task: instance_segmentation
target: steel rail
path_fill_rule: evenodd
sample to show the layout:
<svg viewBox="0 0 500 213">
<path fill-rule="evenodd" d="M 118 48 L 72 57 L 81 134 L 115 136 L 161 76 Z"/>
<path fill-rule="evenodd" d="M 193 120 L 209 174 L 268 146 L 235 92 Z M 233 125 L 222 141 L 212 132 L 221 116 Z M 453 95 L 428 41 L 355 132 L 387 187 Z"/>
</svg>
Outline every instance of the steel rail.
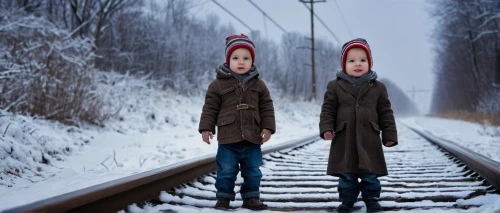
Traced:
<svg viewBox="0 0 500 213">
<path fill-rule="evenodd" d="M 380 195 L 381 204 L 385 211 L 396 211 L 417 209 L 432 210 L 477 208 L 487 203 L 479 201 L 489 194 L 495 194 L 494 187 L 445 149 L 436 145 L 413 131 L 404 127 L 403 135 L 413 136 L 405 139 L 401 146 L 397 147 L 393 150 L 384 150 L 389 175 L 380 179 L 384 186 Z M 265 156 L 263 175 L 261 182 L 261 193 L 260 197 L 268 206 L 267 210 L 284 212 L 293 211 L 307 212 L 318 211 L 336 211 L 341 202 L 337 189 L 338 185 L 337 179 L 326 174 L 327 163 L 330 152 L 326 146 L 328 142 L 317 141 L 316 143 Z M 213 172 L 199 178 L 191 184 L 182 184 L 169 191 L 150 203 L 157 211 L 174 212 L 182 212 L 194 208 L 209 210 L 214 208 L 217 191 L 214 187 L 216 176 Z M 243 199 L 237 195 L 235 202 L 230 203 L 231 209 L 240 209 Z M 357 203 L 354 210 L 357 211 L 363 208 L 363 203 Z M 241 187 L 242 182 L 235 184 Z M 144 210 L 150 209 L 144 206 Z"/>
<path fill-rule="evenodd" d="M 490 184 L 495 187 L 497 191 L 500 191 L 500 163 L 486 157 L 485 156 L 471 150 L 463 147 L 453 142 L 436 136 L 430 132 L 426 130 L 420 130 L 411 126 L 402 123 L 407 127 L 426 139 L 442 148 L 448 152 L 453 155 L 466 165 L 472 170 L 477 173 L 483 178 Z"/>
<path fill-rule="evenodd" d="M 210 154 L 197 158 L 188 160 L 171 165 L 148 171 L 89 187 L 32 203 L 5 210 L 1 213 L 36 212 L 45 212 L 49 213 L 64 212 L 116 212 L 126 208 L 129 204 L 138 203 L 156 198 L 160 192 L 190 181 L 210 172 L 216 171 L 215 154 Z M 315 135 L 267 147 L 262 148 L 262 153 L 266 154 L 277 151 L 302 146 L 320 139 L 319 136 Z"/>
</svg>

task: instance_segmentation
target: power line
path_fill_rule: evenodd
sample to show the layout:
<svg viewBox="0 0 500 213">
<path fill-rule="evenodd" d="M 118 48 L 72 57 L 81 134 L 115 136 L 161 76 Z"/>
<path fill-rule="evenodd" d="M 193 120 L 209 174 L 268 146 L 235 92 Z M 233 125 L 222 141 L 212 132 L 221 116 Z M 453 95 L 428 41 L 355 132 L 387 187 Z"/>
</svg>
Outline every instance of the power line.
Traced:
<svg viewBox="0 0 500 213">
<path fill-rule="evenodd" d="M 332 1 L 336 4 L 337 9 L 339 12 L 342 18 L 344 24 L 347 29 L 349 34 L 351 38 L 354 38 L 349 26 L 347 23 L 347 22 L 341 10 L 339 5 L 338 4 L 336 0 Z"/>
<path fill-rule="evenodd" d="M 276 22 L 268 15 L 259 7 L 251 0 L 247 0 L 255 7 L 265 16 L 270 20 L 279 28 L 285 33 L 287 33 L 286 30 L 285 30 Z"/>
<path fill-rule="evenodd" d="M 252 32 L 255 31 L 247 25 L 241 20 L 238 18 L 228 10 L 218 3 L 217 1 L 213 0 L 212 1 L 225 11 L 238 21 L 246 27 Z"/>
<path fill-rule="evenodd" d="M 203 11 L 203 8 L 205 5 L 206 4 L 212 0 L 206 0 L 200 4 L 199 5 L 198 7 L 200 8 L 196 11 L 195 10 L 195 14 L 198 14 L 202 9 Z"/>
<path fill-rule="evenodd" d="M 333 33 L 327 25 L 320 19 L 318 15 L 312 11 L 313 14 L 320 22 L 330 33 L 336 40 L 339 44 L 341 43 L 337 36 Z M 307 9 L 311 11 L 311 8 L 309 6 L 308 7 L 304 1 L 303 4 Z"/>
</svg>

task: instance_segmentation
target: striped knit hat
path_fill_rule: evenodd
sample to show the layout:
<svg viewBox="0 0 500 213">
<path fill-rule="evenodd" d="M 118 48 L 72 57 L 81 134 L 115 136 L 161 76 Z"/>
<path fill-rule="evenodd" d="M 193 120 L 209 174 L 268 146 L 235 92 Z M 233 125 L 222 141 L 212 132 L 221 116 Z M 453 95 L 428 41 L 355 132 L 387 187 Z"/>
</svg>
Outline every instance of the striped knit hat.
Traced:
<svg viewBox="0 0 500 213">
<path fill-rule="evenodd" d="M 233 51 L 239 48 L 245 48 L 249 50 L 251 54 L 252 60 L 252 64 L 255 60 L 255 55 L 254 50 L 255 46 L 253 42 L 245 35 L 243 34 L 239 34 L 241 35 L 232 35 L 227 37 L 226 40 L 226 47 L 225 51 L 226 55 L 226 64 L 229 65 L 230 57 Z"/>
<path fill-rule="evenodd" d="M 370 71 L 373 65 L 373 62 L 370 48 L 366 40 L 361 38 L 357 38 L 347 42 L 342 46 L 341 55 L 342 70 L 345 71 L 346 69 L 346 60 L 347 54 L 349 50 L 355 47 L 358 47 L 364 49 L 367 55 L 368 59 L 369 69 Z"/>
</svg>

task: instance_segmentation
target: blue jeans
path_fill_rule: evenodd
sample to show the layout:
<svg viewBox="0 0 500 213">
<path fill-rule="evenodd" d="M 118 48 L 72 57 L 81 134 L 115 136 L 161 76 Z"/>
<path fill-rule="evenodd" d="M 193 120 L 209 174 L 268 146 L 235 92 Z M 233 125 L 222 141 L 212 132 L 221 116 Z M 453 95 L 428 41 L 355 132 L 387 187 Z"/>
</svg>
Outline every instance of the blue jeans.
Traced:
<svg viewBox="0 0 500 213">
<path fill-rule="evenodd" d="M 235 195 L 234 188 L 238 173 L 241 167 L 241 176 L 243 177 L 244 181 L 241 187 L 240 194 L 243 199 L 250 198 L 260 198 L 260 193 L 259 188 L 262 174 L 259 168 L 262 163 L 262 158 L 261 145 L 252 143 L 245 141 L 229 144 L 219 144 L 216 159 L 216 163 L 218 167 L 215 186 L 217 190 L 216 195 L 216 199 L 226 198 L 231 200 L 235 200 Z"/>
<path fill-rule="evenodd" d="M 339 182 L 338 189 L 340 201 L 347 201 L 356 202 L 358 196 L 361 190 L 363 200 L 364 199 L 373 198 L 380 198 L 381 187 L 380 182 L 376 174 L 370 173 L 341 173 L 341 177 L 339 177 Z M 358 182 L 358 178 L 361 179 L 361 182 Z"/>
</svg>

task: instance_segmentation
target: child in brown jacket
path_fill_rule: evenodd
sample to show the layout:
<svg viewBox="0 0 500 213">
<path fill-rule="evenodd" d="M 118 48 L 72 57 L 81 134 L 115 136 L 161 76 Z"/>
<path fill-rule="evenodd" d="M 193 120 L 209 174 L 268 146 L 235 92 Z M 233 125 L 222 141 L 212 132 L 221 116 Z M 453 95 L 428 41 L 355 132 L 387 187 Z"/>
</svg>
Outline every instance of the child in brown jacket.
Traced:
<svg viewBox="0 0 500 213">
<path fill-rule="evenodd" d="M 202 135 L 203 141 L 210 145 L 210 140 L 216 132 L 215 126 L 217 126 L 217 139 L 219 144 L 216 157 L 216 163 L 218 167 L 215 186 L 217 190 L 216 195 L 217 201 L 215 209 L 230 209 L 230 201 L 235 199 L 234 185 L 238 173 L 241 167 L 241 175 L 244 180 L 240 192 L 243 202 L 242 207 L 254 210 L 261 210 L 267 207 L 260 199 L 260 193 L 259 189 L 262 174 L 259 168 L 262 163 L 261 145 L 269 140 L 276 130 L 273 103 L 268 89 L 263 81 L 258 78 L 259 73 L 253 62 L 255 61 L 254 44 L 246 35 L 233 35 L 226 38 L 226 62 L 219 65 L 216 70 L 216 78 L 209 86 L 207 91 L 199 125 L 199 131 Z"/>
<path fill-rule="evenodd" d="M 371 70 L 373 63 L 370 48 L 366 40 L 359 38 L 345 43 L 342 48 L 341 55 L 342 70 L 337 72 L 337 78 L 328 84 L 320 116 L 320 136 L 326 140 L 332 140 L 327 170 L 327 174 L 339 177 L 338 191 L 341 204 L 338 208 L 338 212 L 351 212 L 360 192 L 367 208 L 367 212 L 381 212 L 382 208 L 378 202 L 381 190 L 381 186 L 378 177 L 388 175 L 382 145 L 389 147 L 397 145 L 397 130 L 386 87 L 382 82 L 376 80 L 377 74 Z M 382 131 L 382 141 L 379 135 Z"/>
</svg>

